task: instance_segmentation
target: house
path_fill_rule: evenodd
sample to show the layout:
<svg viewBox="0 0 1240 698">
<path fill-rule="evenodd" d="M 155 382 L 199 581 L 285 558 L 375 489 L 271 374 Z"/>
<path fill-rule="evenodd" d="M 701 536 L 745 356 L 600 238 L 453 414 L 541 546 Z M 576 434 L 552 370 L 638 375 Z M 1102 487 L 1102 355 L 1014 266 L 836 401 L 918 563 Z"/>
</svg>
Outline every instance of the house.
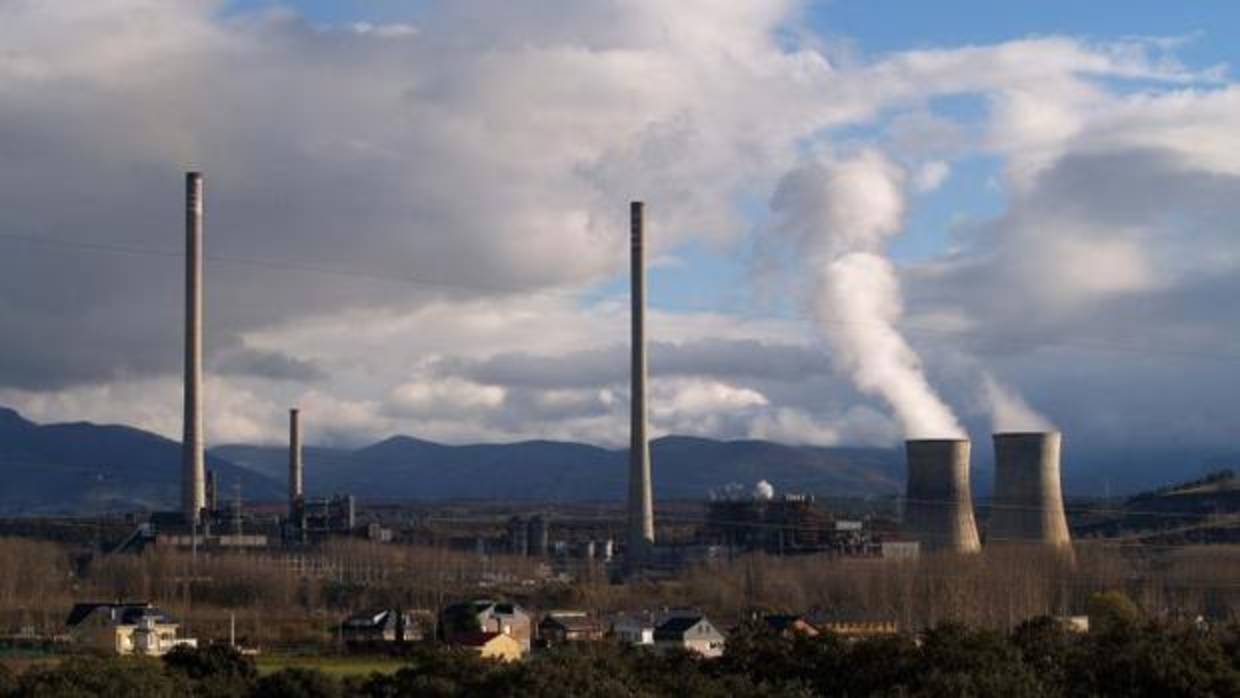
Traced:
<svg viewBox="0 0 1240 698">
<path fill-rule="evenodd" d="M 819 625 L 820 630 L 833 633 L 845 639 L 854 640 L 897 635 L 899 631 L 898 623 L 893 620 L 873 619 L 875 620 L 837 620 L 825 621 Z"/>
<path fill-rule="evenodd" d="M 533 635 L 533 625 L 530 615 L 515 603 L 495 601 L 488 598 L 452 604 L 444 608 L 440 615 L 440 626 L 443 639 L 454 644 L 459 636 L 478 632 L 491 633 L 498 633 L 512 637 L 521 647 L 523 652 L 529 652 Z"/>
<path fill-rule="evenodd" d="M 612 618 L 610 633 L 616 640 L 623 644 L 640 646 L 644 645 L 649 646 L 654 644 L 654 632 L 655 624 L 649 617 L 640 615 L 620 614 Z"/>
<path fill-rule="evenodd" d="M 763 616 L 763 623 L 771 630 L 784 637 L 792 637 L 798 635 L 814 637 L 820 634 L 818 629 L 803 617 L 799 615 L 774 614 Z"/>
<path fill-rule="evenodd" d="M 525 652 L 521 645 L 511 636 L 498 632 L 474 632 L 460 634 L 455 637 L 451 644 L 475 650 L 483 659 L 493 659 L 504 662 L 519 661 Z"/>
<path fill-rule="evenodd" d="M 550 646 L 572 642 L 595 641 L 601 640 L 604 635 L 604 626 L 599 620 L 583 612 L 569 612 L 559 611 L 548 613 L 538 625 L 538 637 L 540 646 Z"/>
<path fill-rule="evenodd" d="M 154 656 L 161 656 L 177 646 L 197 647 L 197 640 L 190 638 L 178 638 L 179 623 L 169 615 L 147 602 L 126 602 L 108 603 L 93 602 L 75 604 L 66 622 L 69 635 L 80 644 L 120 655 L 136 654 Z"/>
<path fill-rule="evenodd" d="M 419 626 L 411 612 L 392 609 L 372 609 L 352 615 L 342 623 L 341 632 L 346 643 L 354 645 L 365 644 L 416 641 L 423 639 L 423 635 Z"/>
<path fill-rule="evenodd" d="M 703 615 L 694 616 L 676 616 L 669 618 L 654 629 L 653 638 L 656 651 L 663 652 L 681 650 L 695 653 L 707 658 L 721 657 L 727 638 Z"/>
<path fill-rule="evenodd" d="M 900 631 L 899 623 L 891 617 L 869 615 L 856 609 L 842 608 L 826 610 L 817 610 L 810 613 L 809 620 L 821 632 L 829 632 L 846 640 L 855 640 L 898 635 Z"/>
</svg>

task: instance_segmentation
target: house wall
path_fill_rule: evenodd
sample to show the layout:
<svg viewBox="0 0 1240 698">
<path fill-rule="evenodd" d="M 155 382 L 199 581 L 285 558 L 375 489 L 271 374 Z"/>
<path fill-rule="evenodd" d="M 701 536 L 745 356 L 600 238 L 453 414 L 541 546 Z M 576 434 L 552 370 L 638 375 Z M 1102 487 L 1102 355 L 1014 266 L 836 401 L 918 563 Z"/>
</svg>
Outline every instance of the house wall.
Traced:
<svg viewBox="0 0 1240 698">
<path fill-rule="evenodd" d="M 505 662 L 520 660 L 524 653 L 521 644 L 510 636 L 500 634 L 479 648 L 480 657 L 488 659 L 494 659 Z"/>
</svg>

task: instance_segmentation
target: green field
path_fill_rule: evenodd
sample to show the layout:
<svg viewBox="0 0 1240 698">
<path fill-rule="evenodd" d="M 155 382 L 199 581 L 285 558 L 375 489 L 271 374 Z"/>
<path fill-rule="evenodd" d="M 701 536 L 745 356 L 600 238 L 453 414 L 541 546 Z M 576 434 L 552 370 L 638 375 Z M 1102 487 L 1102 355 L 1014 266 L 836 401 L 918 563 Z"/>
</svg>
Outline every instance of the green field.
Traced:
<svg viewBox="0 0 1240 698">
<path fill-rule="evenodd" d="M 267 675 L 288 668 L 298 668 L 315 669 L 336 677 L 355 676 L 364 676 L 376 672 L 386 674 L 394 673 L 406 665 L 402 660 L 384 657 L 364 657 L 310 656 L 288 655 L 260 655 L 255 658 L 259 675 Z"/>
</svg>

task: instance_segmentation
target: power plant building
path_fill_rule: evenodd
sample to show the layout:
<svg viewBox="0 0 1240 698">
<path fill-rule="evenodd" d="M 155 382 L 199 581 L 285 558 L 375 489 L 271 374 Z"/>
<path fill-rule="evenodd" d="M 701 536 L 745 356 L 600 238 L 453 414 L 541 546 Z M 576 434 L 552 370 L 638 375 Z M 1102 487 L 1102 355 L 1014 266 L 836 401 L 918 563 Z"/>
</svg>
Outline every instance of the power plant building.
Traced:
<svg viewBox="0 0 1240 698">
<path fill-rule="evenodd" d="M 993 436 L 996 460 L 995 487 L 987 533 L 987 544 L 1006 543 L 1028 543 L 1059 547 L 1070 547 L 1071 541 L 1063 504 L 1060 469 L 1061 437 L 1060 432 L 1030 432 L 1026 433 L 1000 433 Z"/>
<path fill-rule="evenodd" d="M 969 480 L 970 442 L 966 439 L 927 439 L 906 441 L 906 448 L 908 472 L 903 530 L 906 535 L 918 541 L 923 552 L 940 552 L 971 553 L 980 551 L 980 542 L 974 516 Z"/>
</svg>

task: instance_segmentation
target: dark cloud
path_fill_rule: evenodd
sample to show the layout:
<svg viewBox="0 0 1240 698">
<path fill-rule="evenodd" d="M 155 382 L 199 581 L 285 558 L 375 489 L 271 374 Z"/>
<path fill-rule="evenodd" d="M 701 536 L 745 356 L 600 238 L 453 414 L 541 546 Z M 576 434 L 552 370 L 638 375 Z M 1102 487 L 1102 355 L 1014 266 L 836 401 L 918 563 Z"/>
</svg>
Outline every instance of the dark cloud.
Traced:
<svg viewBox="0 0 1240 698">
<path fill-rule="evenodd" d="M 323 381 L 328 379 L 328 374 L 313 362 L 300 359 L 277 352 L 252 349 L 248 348 L 225 353 L 214 362 L 211 369 L 221 374 L 261 378 L 271 380 L 307 383 Z"/>
</svg>

